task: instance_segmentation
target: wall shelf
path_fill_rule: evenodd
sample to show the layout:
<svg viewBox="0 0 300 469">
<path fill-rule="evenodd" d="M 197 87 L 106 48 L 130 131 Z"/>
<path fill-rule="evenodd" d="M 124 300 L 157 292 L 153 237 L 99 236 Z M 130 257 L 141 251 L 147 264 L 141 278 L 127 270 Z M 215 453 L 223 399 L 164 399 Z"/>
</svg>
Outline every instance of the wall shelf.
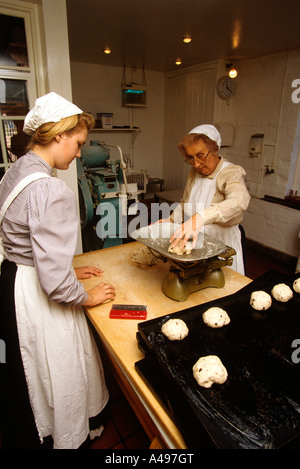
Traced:
<svg viewBox="0 0 300 469">
<path fill-rule="evenodd" d="M 130 127 L 124 128 L 118 127 L 120 128 L 112 128 L 108 129 L 102 128 L 94 128 L 89 131 L 90 132 L 99 132 L 104 133 L 104 132 L 108 133 L 112 132 L 123 133 L 127 133 L 131 134 L 130 137 L 130 141 L 131 141 L 130 145 L 130 149 L 129 153 L 132 166 L 134 166 L 134 143 L 137 136 L 141 129 L 140 127 Z"/>
</svg>

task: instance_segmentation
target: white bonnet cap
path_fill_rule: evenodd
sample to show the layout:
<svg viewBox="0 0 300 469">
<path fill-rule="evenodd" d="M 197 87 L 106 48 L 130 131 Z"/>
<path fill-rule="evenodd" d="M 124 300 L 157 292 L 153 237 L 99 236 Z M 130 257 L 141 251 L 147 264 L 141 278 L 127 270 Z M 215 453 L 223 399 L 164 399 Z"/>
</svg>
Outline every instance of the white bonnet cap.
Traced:
<svg viewBox="0 0 300 469">
<path fill-rule="evenodd" d="M 221 147 L 221 136 L 219 132 L 215 126 L 208 124 L 203 124 L 205 125 L 200 125 L 192 129 L 189 133 L 189 134 L 193 133 L 197 134 L 201 134 L 205 135 L 213 141 L 216 142 L 219 148 Z"/>
<path fill-rule="evenodd" d="M 33 134 L 41 125 L 51 122 L 59 122 L 61 119 L 75 115 L 81 114 L 83 111 L 75 105 L 54 92 L 51 92 L 37 99 L 34 106 L 25 117 L 23 129 L 24 132 L 29 135 Z"/>
</svg>

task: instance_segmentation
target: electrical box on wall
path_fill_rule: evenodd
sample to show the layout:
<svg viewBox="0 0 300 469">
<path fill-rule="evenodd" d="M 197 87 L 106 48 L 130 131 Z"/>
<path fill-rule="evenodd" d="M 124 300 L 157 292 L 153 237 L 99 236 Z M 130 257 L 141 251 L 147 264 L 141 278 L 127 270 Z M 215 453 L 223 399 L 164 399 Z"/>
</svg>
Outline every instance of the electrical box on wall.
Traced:
<svg viewBox="0 0 300 469">
<path fill-rule="evenodd" d="M 263 148 L 263 144 L 264 134 L 253 134 L 250 139 L 250 143 L 249 152 L 251 157 L 260 156 L 258 155 L 262 154 Z"/>
<path fill-rule="evenodd" d="M 132 84 L 128 84 L 126 85 L 122 85 L 122 106 L 125 107 L 145 107 L 146 105 L 146 86 L 144 85 Z"/>
</svg>

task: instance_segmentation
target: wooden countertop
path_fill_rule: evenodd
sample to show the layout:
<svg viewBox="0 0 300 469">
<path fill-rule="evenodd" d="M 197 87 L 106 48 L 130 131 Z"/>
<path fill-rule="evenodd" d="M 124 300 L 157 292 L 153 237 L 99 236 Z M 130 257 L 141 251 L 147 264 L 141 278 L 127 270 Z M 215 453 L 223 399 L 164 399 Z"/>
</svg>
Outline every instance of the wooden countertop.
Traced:
<svg viewBox="0 0 300 469">
<path fill-rule="evenodd" d="M 156 436 L 164 441 L 165 447 L 174 448 L 186 448 L 186 444 L 176 426 L 158 400 L 135 370 L 135 363 L 144 357 L 138 346 L 136 336 L 138 320 L 126 319 L 112 319 L 108 317 L 112 304 L 143 304 L 147 306 L 147 320 L 165 315 L 225 296 L 232 294 L 250 283 L 250 279 L 239 274 L 228 267 L 224 267 L 225 283 L 224 288 L 207 288 L 191 294 L 186 302 L 178 302 L 167 298 L 161 290 L 162 281 L 169 269 L 169 264 L 161 262 L 151 266 L 143 266 L 135 263 L 131 258 L 134 251 L 143 245 L 136 242 L 131 243 L 75 256 L 73 266 L 75 267 L 91 265 L 105 270 L 101 278 L 96 277 L 82 281 L 87 291 L 101 281 L 112 284 L 116 290 L 116 296 L 113 302 L 86 309 L 87 314 L 98 333 L 106 350 L 110 356 L 112 364 L 118 374 L 120 385 L 126 387 L 125 394 L 132 406 L 149 436 L 152 441 Z"/>
</svg>

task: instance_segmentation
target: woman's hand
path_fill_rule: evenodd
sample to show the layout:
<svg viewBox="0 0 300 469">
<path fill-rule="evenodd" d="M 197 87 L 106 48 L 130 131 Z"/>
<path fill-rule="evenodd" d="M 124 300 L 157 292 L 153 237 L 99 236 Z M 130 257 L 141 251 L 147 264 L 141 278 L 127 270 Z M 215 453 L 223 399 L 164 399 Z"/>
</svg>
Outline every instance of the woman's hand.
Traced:
<svg viewBox="0 0 300 469">
<path fill-rule="evenodd" d="M 182 250 L 186 244 L 191 237 L 193 238 L 192 247 L 194 248 L 196 244 L 198 234 L 203 226 L 203 220 L 200 214 L 196 212 L 191 218 L 181 225 L 181 227 L 177 230 L 174 233 L 170 239 L 170 242 L 174 248 L 181 241 L 179 246 Z"/>
<path fill-rule="evenodd" d="M 85 279 L 93 277 L 91 276 L 96 276 L 100 277 L 101 276 L 103 272 L 102 270 L 95 267 L 89 266 L 85 266 L 81 267 L 75 268 L 74 269 L 77 279 Z"/>
<path fill-rule="evenodd" d="M 84 306 L 95 306 L 104 302 L 107 302 L 113 300 L 115 296 L 115 288 L 109 284 L 102 282 L 95 287 L 87 291 L 88 295 L 88 299 L 86 301 L 83 305 Z"/>
</svg>

